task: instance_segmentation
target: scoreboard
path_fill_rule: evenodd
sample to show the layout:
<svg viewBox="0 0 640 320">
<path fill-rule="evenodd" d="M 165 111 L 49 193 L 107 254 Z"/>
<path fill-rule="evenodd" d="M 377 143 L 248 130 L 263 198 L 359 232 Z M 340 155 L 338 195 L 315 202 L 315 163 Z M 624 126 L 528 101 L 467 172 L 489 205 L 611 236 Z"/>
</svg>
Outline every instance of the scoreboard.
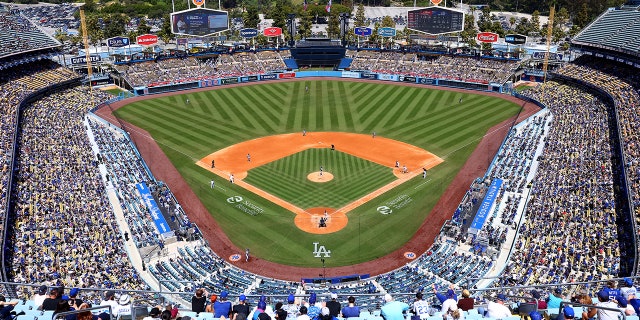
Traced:
<svg viewBox="0 0 640 320">
<path fill-rule="evenodd" d="M 228 29 L 229 20 L 228 19 L 228 13 L 224 11 L 202 8 L 196 8 L 198 9 L 193 9 L 176 12 L 170 14 L 171 24 L 173 34 L 197 36 L 206 36 L 224 31 Z"/>
<path fill-rule="evenodd" d="M 411 10 L 408 11 L 408 21 L 407 28 L 413 30 L 423 32 L 430 34 L 441 34 L 459 32 L 464 31 L 464 13 L 456 10 L 435 6 L 426 8 Z"/>
</svg>

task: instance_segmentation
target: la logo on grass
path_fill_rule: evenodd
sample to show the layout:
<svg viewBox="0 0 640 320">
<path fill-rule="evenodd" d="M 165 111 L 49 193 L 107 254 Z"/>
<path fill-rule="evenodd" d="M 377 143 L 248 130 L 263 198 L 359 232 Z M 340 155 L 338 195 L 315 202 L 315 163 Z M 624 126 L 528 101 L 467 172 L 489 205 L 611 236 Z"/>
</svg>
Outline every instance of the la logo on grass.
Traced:
<svg viewBox="0 0 640 320">
<path fill-rule="evenodd" d="M 330 257 L 331 251 L 326 249 L 327 248 L 323 245 L 319 245 L 319 242 L 314 242 L 314 252 L 313 250 L 314 257 L 318 257 L 317 258 L 321 257 L 321 255 L 324 255 L 324 257 Z"/>
</svg>

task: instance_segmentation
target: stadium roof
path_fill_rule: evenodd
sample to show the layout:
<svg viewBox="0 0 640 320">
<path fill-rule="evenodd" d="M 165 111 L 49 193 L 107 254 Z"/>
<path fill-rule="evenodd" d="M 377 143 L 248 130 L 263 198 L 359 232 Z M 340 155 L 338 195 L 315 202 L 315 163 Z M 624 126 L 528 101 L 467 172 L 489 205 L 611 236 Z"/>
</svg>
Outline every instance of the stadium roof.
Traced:
<svg viewBox="0 0 640 320">
<path fill-rule="evenodd" d="M 582 45 L 611 50 L 636 56 L 640 56 L 640 12 L 637 7 L 625 7 L 618 9 L 613 8 L 606 11 L 594 21 L 580 32 L 572 41 L 573 44 Z"/>
</svg>

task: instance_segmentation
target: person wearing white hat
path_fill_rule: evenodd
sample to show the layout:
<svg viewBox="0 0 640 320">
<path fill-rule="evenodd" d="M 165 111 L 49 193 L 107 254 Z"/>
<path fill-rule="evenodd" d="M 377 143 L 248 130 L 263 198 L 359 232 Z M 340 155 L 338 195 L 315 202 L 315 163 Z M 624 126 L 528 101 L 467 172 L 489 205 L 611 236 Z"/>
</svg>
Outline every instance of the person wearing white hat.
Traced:
<svg viewBox="0 0 640 320">
<path fill-rule="evenodd" d="M 124 315 L 130 315 L 132 310 L 130 298 L 131 297 L 127 294 L 123 294 L 119 297 L 118 301 L 118 305 L 113 309 L 113 315 L 114 317 L 118 317 Z"/>
</svg>

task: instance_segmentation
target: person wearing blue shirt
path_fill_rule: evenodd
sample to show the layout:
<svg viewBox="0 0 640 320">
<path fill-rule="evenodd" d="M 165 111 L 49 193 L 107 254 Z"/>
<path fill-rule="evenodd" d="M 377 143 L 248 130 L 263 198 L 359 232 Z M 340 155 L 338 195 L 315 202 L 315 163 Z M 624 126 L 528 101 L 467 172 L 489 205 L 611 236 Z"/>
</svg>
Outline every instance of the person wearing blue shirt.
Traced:
<svg viewBox="0 0 640 320">
<path fill-rule="evenodd" d="M 351 296 L 348 299 L 348 306 L 344 307 L 342 310 L 342 317 L 346 319 L 352 317 L 358 317 L 360 316 L 360 312 L 359 307 L 355 305 L 355 297 Z"/>
<path fill-rule="evenodd" d="M 563 299 L 562 292 L 561 288 L 556 288 L 553 293 L 549 293 L 549 296 L 547 300 L 547 308 L 551 309 L 560 308 L 560 305 Z"/>
<path fill-rule="evenodd" d="M 219 318 L 223 315 L 226 319 L 230 317 L 231 309 L 231 303 L 232 302 L 228 301 L 227 302 L 228 292 L 224 291 L 220 294 L 220 299 L 217 300 L 214 304 L 214 309 L 215 313 L 214 318 Z"/>
<path fill-rule="evenodd" d="M 386 303 L 382 306 L 381 311 L 381 316 L 386 320 L 405 320 L 404 312 L 409 311 L 409 305 L 403 302 L 398 301 L 394 301 L 392 295 L 386 294 L 384 298 Z"/>
</svg>

